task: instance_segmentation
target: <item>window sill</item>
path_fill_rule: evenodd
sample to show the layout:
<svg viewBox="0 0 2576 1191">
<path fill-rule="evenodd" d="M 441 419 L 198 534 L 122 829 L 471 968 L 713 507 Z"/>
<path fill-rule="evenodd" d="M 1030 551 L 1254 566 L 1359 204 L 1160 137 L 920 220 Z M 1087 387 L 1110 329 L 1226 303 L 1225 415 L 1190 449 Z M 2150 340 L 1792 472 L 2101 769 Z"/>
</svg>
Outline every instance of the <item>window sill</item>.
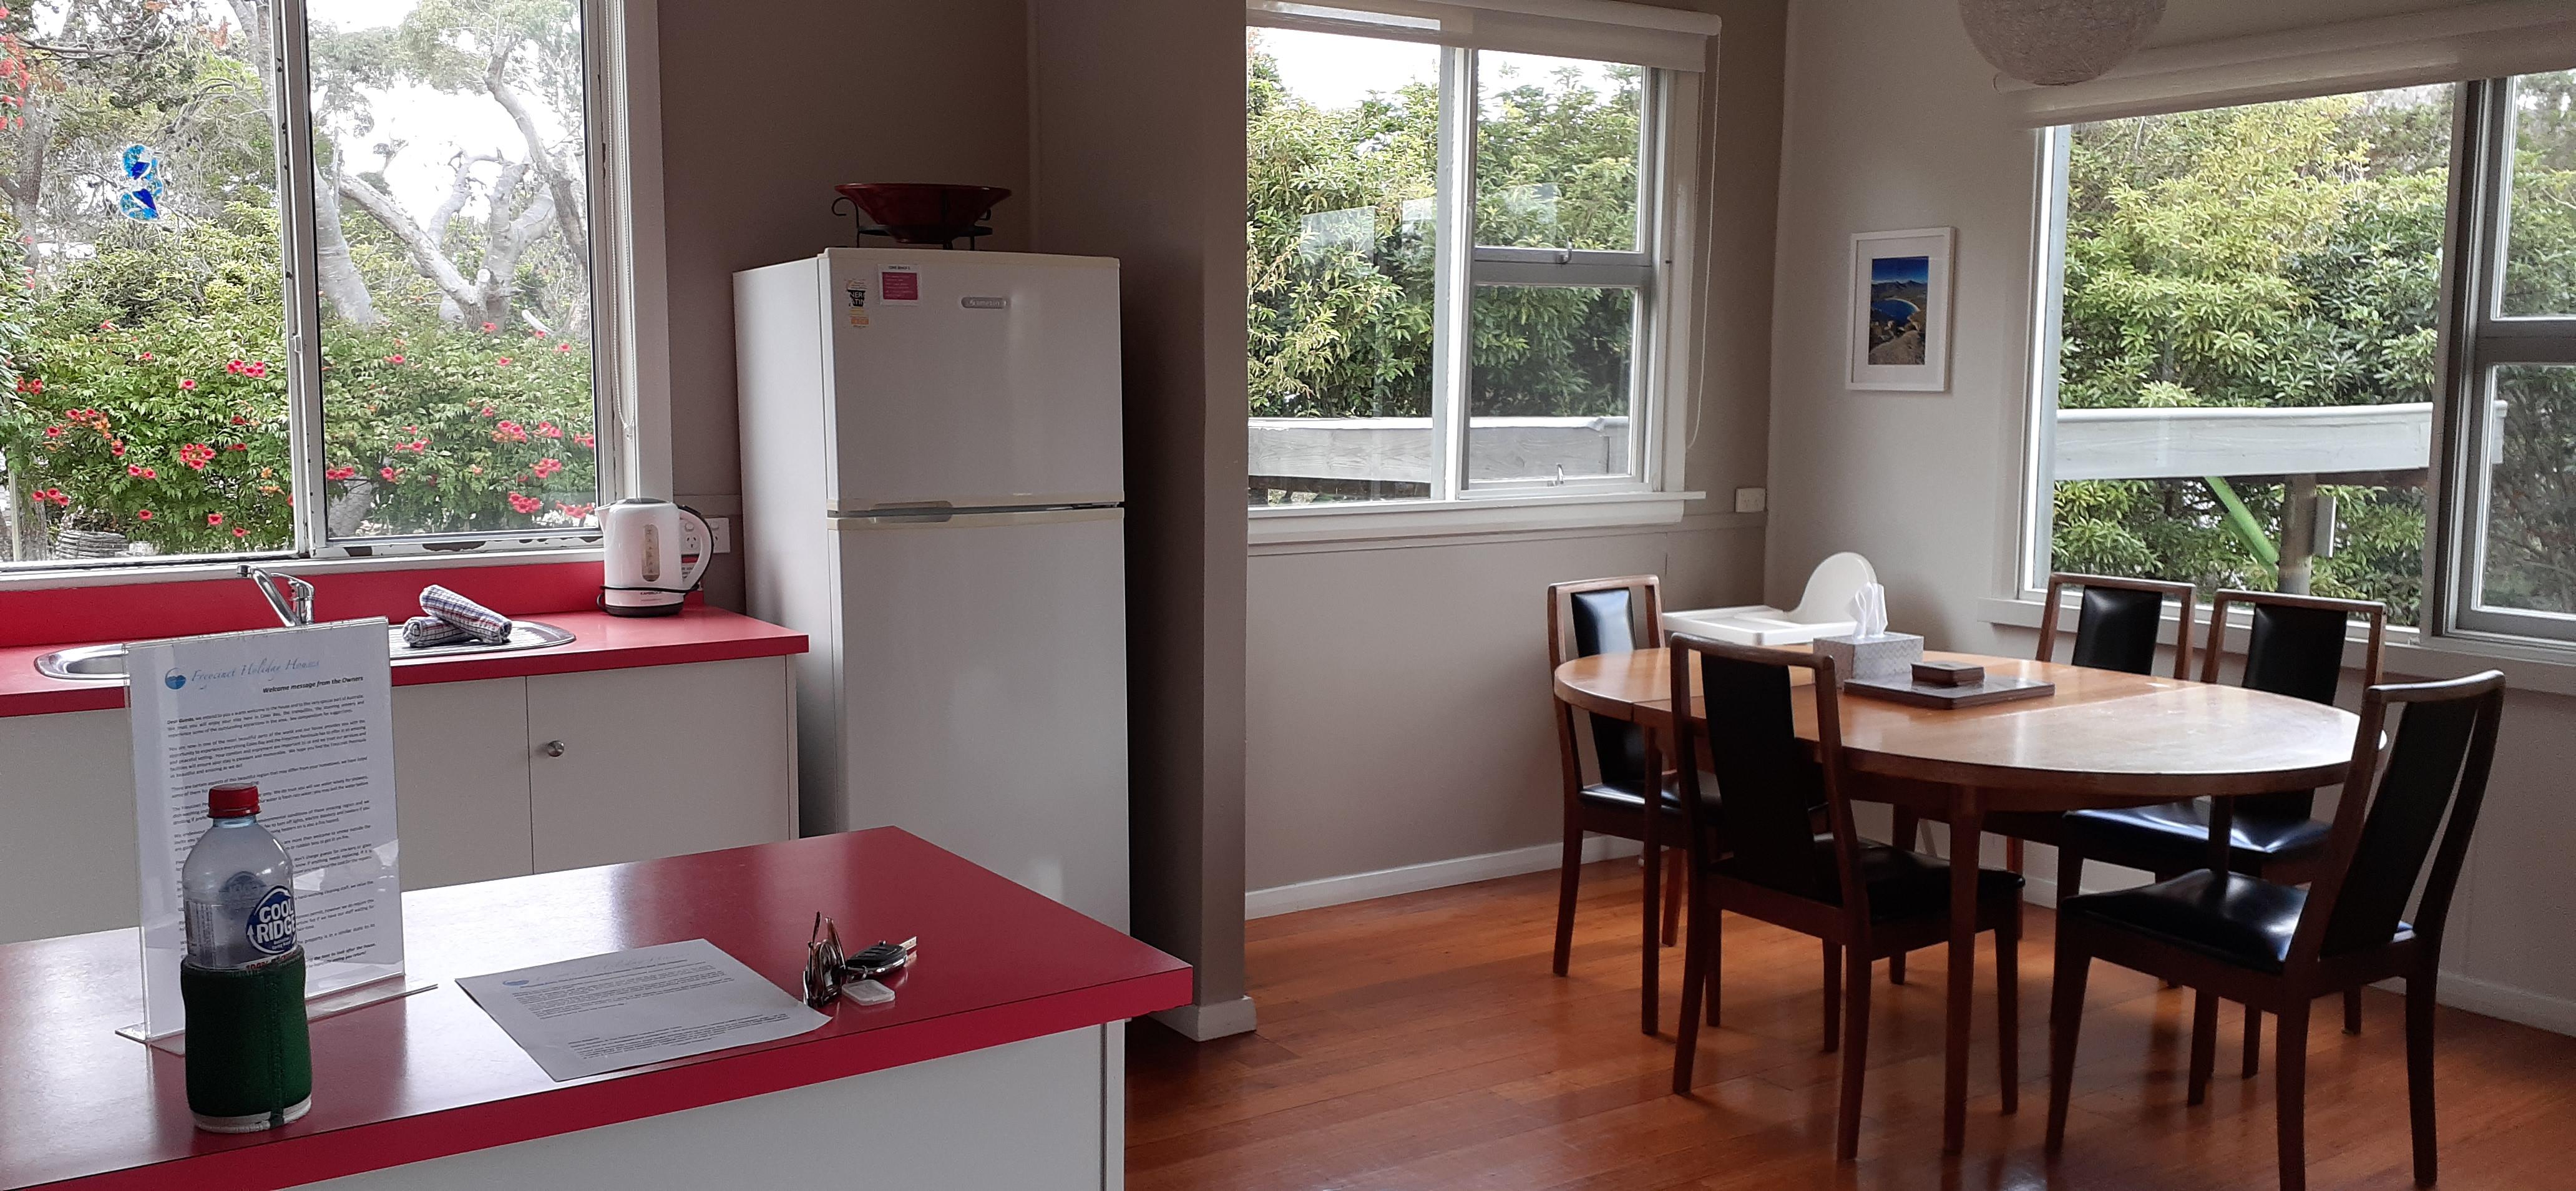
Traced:
<svg viewBox="0 0 2576 1191">
<path fill-rule="evenodd" d="M 1258 553 L 1268 547 L 1287 548 L 1439 538 L 1473 538 L 1497 535 L 1669 525 L 1681 522 L 1686 503 L 1706 498 L 1699 492 L 1626 492 L 1580 495 L 1471 498 L 1453 501 L 1396 501 L 1249 509 L 1246 542 Z"/>
<path fill-rule="evenodd" d="M 433 552 L 361 557 L 303 558 L 252 555 L 232 560 L 204 559 L 160 565 L 148 564 L 116 565 L 44 571 L 0 572 L 0 592 L 96 587 L 111 587 L 235 578 L 245 562 L 275 573 L 315 578 L 337 574 L 430 569 L 445 570 L 477 567 L 598 562 L 603 553 L 598 545 L 518 550 Z"/>
<path fill-rule="evenodd" d="M 2408 679 L 2443 679 L 2466 676 L 2492 669 L 2505 673 L 2510 688 L 2576 698 L 2576 649 L 2427 635 L 2417 628 L 2391 626 L 2382 665 L 2390 677 Z M 1978 600 L 1977 615 L 1991 625 L 2037 630 L 2042 621 L 2042 601 L 2020 598 Z M 2231 654 L 2242 654 L 2245 622 L 2232 619 L 2227 647 Z M 2165 614 L 2159 640 L 2168 646 L 2176 640 L 2177 614 Z M 2358 666 L 2363 658 L 2362 643 L 2357 639 L 2347 644 L 2346 664 Z M 2072 631 L 2076 623 L 2072 607 L 2061 609 L 2060 631 Z M 2194 629 L 2195 642 L 2205 640 L 2206 613 Z"/>
</svg>

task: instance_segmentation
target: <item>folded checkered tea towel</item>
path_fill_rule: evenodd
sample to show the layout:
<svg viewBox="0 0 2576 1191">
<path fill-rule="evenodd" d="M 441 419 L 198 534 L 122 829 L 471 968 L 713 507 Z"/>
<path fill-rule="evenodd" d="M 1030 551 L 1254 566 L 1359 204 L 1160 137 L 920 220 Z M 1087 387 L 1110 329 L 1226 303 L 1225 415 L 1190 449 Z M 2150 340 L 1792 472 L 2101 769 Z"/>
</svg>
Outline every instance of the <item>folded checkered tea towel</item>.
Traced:
<svg viewBox="0 0 2576 1191">
<path fill-rule="evenodd" d="M 465 632 L 480 642 L 495 644 L 506 641 L 512 628 L 510 619 L 440 585 L 431 585 L 421 592 L 420 605 L 424 612 Z"/>
<path fill-rule="evenodd" d="M 408 648 L 425 648 L 457 644 L 474 640 L 472 633 L 433 616 L 423 615 L 410 618 L 403 627 L 403 641 Z"/>
</svg>

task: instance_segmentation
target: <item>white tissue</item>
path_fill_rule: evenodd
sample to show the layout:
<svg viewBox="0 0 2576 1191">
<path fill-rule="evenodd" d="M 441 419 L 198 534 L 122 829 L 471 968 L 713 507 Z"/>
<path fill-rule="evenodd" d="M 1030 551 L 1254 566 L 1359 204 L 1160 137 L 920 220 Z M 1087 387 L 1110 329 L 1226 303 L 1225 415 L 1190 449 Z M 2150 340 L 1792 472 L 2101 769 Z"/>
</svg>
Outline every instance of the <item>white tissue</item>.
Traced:
<svg viewBox="0 0 2576 1191">
<path fill-rule="evenodd" d="M 1854 595 L 1851 607 L 1853 619 L 1856 623 L 1853 635 L 1862 639 L 1884 635 L 1887 630 L 1887 613 L 1883 585 L 1873 582 L 1862 585 Z"/>
</svg>

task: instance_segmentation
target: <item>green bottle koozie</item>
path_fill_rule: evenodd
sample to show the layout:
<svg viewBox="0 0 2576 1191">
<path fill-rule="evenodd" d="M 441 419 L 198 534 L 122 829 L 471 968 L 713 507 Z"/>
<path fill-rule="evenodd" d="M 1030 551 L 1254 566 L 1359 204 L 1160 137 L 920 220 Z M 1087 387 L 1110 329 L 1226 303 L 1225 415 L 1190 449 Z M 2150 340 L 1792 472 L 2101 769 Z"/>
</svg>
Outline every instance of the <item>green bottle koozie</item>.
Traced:
<svg viewBox="0 0 2576 1191">
<path fill-rule="evenodd" d="M 187 1098 L 198 1128 L 218 1132 L 254 1132 L 297 1119 L 309 1108 L 312 1081 L 309 1036 L 305 1007 L 305 956 L 300 946 L 275 959 L 246 969 L 207 969 L 182 960 L 179 984 L 186 1013 L 185 1063 Z"/>
</svg>

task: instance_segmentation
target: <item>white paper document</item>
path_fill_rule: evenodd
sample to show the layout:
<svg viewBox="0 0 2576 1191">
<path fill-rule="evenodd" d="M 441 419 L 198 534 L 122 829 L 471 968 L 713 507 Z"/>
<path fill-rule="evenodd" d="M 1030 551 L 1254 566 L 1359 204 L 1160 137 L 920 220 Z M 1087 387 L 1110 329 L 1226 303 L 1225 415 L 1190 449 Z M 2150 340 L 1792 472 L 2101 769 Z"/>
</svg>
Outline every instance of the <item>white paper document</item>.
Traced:
<svg viewBox="0 0 2576 1191">
<path fill-rule="evenodd" d="M 141 881 L 147 1039 L 165 1037 L 184 1026 L 177 976 L 184 943 L 179 875 L 185 856 L 208 827 L 207 791 L 218 783 L 247 780 L 260 786 L 260 822 L 286 849 L 293 866 L 297 938 L 306 951 L 308 998 L 403 975 L 403 940 L 390 721 L 390 673 L 385 620 L 379 619 L 134 644 L 127 653 Z"/>
<path fill-rule="evenodd" d="M 810 1031 L 830 1021 L 703 938 L 467 978 L 457 982 L 553 1079 L 560 1081 L 733 1047 L 781 1039 Z"/>
</svg>

